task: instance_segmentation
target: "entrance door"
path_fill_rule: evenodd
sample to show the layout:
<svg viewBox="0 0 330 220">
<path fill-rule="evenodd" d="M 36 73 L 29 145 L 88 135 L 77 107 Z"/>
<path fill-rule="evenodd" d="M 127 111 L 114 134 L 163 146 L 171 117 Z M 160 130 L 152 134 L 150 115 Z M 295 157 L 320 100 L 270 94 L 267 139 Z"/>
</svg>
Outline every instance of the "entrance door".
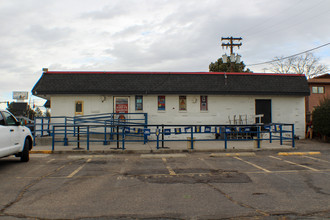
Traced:
<svg viewBox="0 0 330 220">
<path fill-rule="evenodd" d="M 257 115 L 261 114 L 265 115 L 261 118 L 261 122 L 259 122 L 259 118 L 256 118 L 256 123 L 261 123 L 268 124 L 272 122 L 271 111 L 271 100 L 269 99 L 256 99 L 255 102 L 255 114 Z"/>
</svg>

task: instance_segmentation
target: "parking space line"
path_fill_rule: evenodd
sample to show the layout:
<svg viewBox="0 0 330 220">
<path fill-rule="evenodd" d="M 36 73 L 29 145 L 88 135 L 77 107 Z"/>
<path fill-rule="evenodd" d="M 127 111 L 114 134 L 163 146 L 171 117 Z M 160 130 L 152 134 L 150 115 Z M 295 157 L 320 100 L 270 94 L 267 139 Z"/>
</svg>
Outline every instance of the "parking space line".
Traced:
<svg viewBox="0 0 330 220">
<path fill-rule="evenodd" d="M 55 160 L 56 159 L 50 159 L 50 160 L 46 162 L 49 163 Z"/>
<path fill-rule="evenodd" d="M 241 161 L 246 163 L 259 169 L 265 172 L 270 173 L 272 172 L 255 164 L 245 160 L 241 159 L 243 158 L 236 157 L 232 157 L 234 158 Z"/>
<path fill-rule="evenodd" d="M 330 161 L 325 160 L 321 159 L 308 156 L 304 156 L 302 157 L 308 158 L 314 160 L 323 162 L 328 163 L 330 163 Z"/>
<path fill-rule="evenodd" d="M 310 166 L 302 165 L 297 163 L 291 162 L 293 161 L 284 160 L 284 159 L 272 156 L 268 156 L 271 158 L 279 160 L 290 164 L 302 167 L 310 170 L 319 172 L 320 170 L 309 167 Z"/>
<path fill-rule="evenodd" d="M 91 158 L 87 160 L 84 164 L 79 167 L 69 175 L 68 174 L 67 178 L 71 178 L 75 175 L 88 163 L 92 160 Z"/>
<path fill-rule="evenodd" d="M 165 165 L 168 170 L 170 175 L 176 175 L 176 174 L 173 169 L 169 166 L 168 166 L 166 162 L 167 162 L 166 158 L 162 158 L 163 161 Z"/>
</svg>

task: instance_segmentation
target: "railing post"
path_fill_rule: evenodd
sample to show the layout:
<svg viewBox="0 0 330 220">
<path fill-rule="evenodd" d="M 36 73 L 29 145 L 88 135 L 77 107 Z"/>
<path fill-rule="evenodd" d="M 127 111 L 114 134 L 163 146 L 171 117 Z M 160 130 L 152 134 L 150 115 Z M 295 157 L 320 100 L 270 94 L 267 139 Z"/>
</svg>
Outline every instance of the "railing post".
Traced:
<svg viewBox="0 0 330 220">
<path fill-rule="evenodd" d="M 164 148 L 164 126 L 162 123 L 162 148 Z"/>
<path fill-rule="evenodd" d="M 88 128 L 90 128 L 88 124 L 87 129 L 87 151 L 89 151 L 89 141 L 90 129 Z"/>
<path fill-rule="evenodd" d="M 104 145 L 107 145 L 106 135 L 107 133 L 106 134 L 107 128 L 107 122 L 105 119 L 104 124 Z"/>
<path fill-rule="evenodd" d="M 53 126 L 52 133 L 52 151 L 56 150 L 55 149 L 55 126 Z"/>
<path fill-rule="evenodd" d="M 272 125 L 270 125 L 269 130 L 269 135 L 270 143 L 272 143 Z"/>
<path fill-rule="evenodd" d="M 294 124 L 292 124 L 292 148 L 295 148 L 295 135 L 294 128 Z"/>
<path fill-rule="evenodd" d="M 37 133 L 36 128 L 36 116 L 34 119 L 34 126 L 33 139 L 33 145 L 36 146 L 36 131 Z"/>
<path fill-rule="evenodd" d="M 260 126 L 257 126 L 257 147 L 259 150 L 260 146 L 260 133 L 261 131 Z"/>
<path fill-rule="evenodd" d="M 67 130 L 67 117 L 65 117 L 65 124 L 64 131 L 65 129 L 64 140 L 64 146 L 68 146 Z M 78 128 L 79 130 L 79 127 Z"/>
<path fill-rule="evenodd" d="M 81 148 L 80 147 L 80 126 L 78 126 L 78 130 L 77 139 L 77 149 Z"/>
<path fill-rule="evenodd" d="M 125 128 L 123 125 L 122 132 L 122 150 L 125 150 Z"/>
<path fill-rule="evenodd" d="M 279 125 L 280 129 L 280 144 L 281 146 L 283 144 L 282 135 L 283 137 L 282 132 L 282 124 Z"/>
<path fill-rule="evenodd" d="M 116 132 L 117 140 L 116 139 L 117 142 L 117 149 L 119 149 L 119 127 L 117 124 L 117 134 Z"/>
<path fill-rule="evenodd" d="M 157 125 L 156 129 L 156 133 L 157 143 L 157 147 L 156 147 L 158 151 L 159 147 L 159 128 Z"/>
<path fill-rule="evenodd" d="M 225 150 L 227 150 L 227 130 L 225 126 L 225 134 L 224 132 L 225 136 Z"/>
<path fill-rule="evenodd" d="M 191 127 L 191 150 L 195 149 L 194 148 L 194 144 L 193 135 L 193 127 Z"/>
</svg>

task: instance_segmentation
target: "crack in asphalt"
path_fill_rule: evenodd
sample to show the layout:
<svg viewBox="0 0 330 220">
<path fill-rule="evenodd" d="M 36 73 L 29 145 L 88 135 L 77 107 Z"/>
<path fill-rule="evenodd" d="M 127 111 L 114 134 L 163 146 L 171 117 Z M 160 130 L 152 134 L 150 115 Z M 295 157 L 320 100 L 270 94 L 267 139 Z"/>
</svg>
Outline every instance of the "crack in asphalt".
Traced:
<svg viewBox="0 0 330 220">
<path fill-rule="evenodd" d="M 4 212 L 6 211 L 6 210 L 21 200 L 26 192 L 32 187 L 39 183 L 39 182 L 45 178 L 49 177 L 49 176 L 54 174 L 57 172 L 58 172 L 68 165 L 72 164 L 72 161 L 70 161 L 58 168 L 44 175 L 39 177 L 35 180 L 29 184 L 24 187 L 18 194 L 14 200 L 6 204 L 0 211 L 0 217 L 1 215 L 6 216 L 12 216 Z M 27 216 L 25 216 L 24 216 L 19 215 L 14 217 L 23 218 Z"/>
<path fill-rule="evenodd" d="M 248 208 L 253 210 L 258 213 L 264 216 L 270 216 L 270 214 L 268 213 L 251 206 L 242 202 L 236 200 L 228 194 L 226 193 L 220 189 L 211 184 L 207 183 L 206 185 L 207 185 L 224 196 L 230 201 L 235 204 L 240 206 L 244 208 Z"/>
<path fill-rule="evenodd" d="M 311 189 L 315 192 L 320 194 L 329 196 L 330 194 L 322 191 L 323 189 L 314 185 L 313 182 L 312 178 L 309 175 L 305 174 L 302 176 L 306 179 L 304 181 L 310 189 Z"/>
</svg>

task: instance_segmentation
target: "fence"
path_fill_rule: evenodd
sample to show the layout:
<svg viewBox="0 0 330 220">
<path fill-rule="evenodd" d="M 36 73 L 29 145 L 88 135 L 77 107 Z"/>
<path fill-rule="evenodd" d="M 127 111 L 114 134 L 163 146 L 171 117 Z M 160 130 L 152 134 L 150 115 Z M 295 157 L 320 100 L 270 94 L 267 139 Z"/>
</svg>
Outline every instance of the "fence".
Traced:
<svg viewBox="0 0 330 220">
<path fill-rule="evenodd" d="M 118 121 L 118 124 L 106 124 L 102 125 L 94 124 L 56 125 L 52 125 L 52 150 L 55 151 L 55 143 L 61 142 L 66 146 L 70 142 L 77 143 L 77 148 L 80 148 L 80 143 L 85 142 L 87 146 L 87 150 L 90 151 L 90 143 L 101 142 L 105 145 L 114 142 L 117 144 L 117 148 L 120 148 L 120 142 L 121 144 L 121 149 L 125 151 L 125 143 L 130 142 L 143 142 L 144 144 L 148 142 L 156 142 L 156 148 L 164 147 L 164 143 L 170 141 L 190 141 L 190 149 L 194 150 L 194 142 L 199 141 L 224 141 L 224 148 L 227 149 L 228 142 L 233 141 L 255 141 L 258 149 L 262 140 L 267 140 L 271 143 L 276 140 L 279 140 L 281 145 L 282 145 L 284 141 L 290 141 L 293 149 L 295 146 L 294 124 L 273 123 L 266 125 L 166 125 L 130 124 Z M 96 134 L 100 134 L 99 129 L 103 130 L 104 139 L 91 139 L 92 136 Z M 68 139 L 68 134 L 75 138 Z M 174 134 L 176 138 L 169 138 Z M 68 130 L 76 132 L 68 133 Z M 135 138 L 140 136 L 140 139 Z"/>
</svg>

